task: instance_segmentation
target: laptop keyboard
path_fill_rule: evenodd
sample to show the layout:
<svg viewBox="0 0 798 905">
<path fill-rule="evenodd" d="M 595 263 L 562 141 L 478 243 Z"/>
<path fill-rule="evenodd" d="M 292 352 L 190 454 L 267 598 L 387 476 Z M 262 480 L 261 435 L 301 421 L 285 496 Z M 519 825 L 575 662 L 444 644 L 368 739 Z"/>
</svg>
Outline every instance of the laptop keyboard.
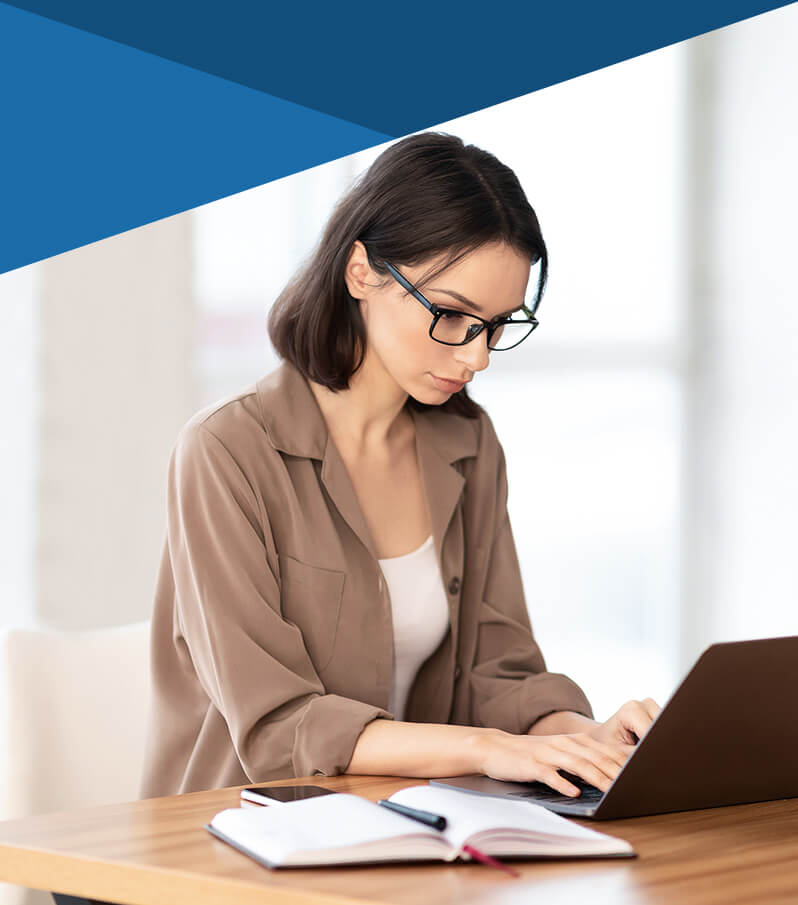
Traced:
<svg viewBox="0 0 798 905">
<path fill-rule="evenodd" d="M 564 795 L 543 783 L 536 782 L 530 783 L 528 791 L 515 793 L 513 797 L 525 798 L 554 803 L 565 806 L 580 807 L 587 805 L 598 805 L 604 794 L 600 789 L 573 775 L 567 775 L 567 780 L 580 789 L 580 795 L 575 797 Z"/>
</svg>

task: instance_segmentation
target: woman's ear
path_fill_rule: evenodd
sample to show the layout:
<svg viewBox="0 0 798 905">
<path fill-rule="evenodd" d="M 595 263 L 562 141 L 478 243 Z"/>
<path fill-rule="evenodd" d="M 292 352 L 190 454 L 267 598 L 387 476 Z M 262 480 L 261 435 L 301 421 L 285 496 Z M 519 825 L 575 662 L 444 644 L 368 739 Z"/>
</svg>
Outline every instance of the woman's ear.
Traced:
<svg viewBox="0 0 798 905">
<path fill-rule="evenodd" d="M 345 282 L 350 295 L 355 299 L 360 300 L 367 293 L 368 288 L 372 288 L 376 285 L 372 282 L 374 275 L 369 263 L 365 247 L 360 240 L 355 240 L 350 250 L 345 270 Z"/>
</svg>

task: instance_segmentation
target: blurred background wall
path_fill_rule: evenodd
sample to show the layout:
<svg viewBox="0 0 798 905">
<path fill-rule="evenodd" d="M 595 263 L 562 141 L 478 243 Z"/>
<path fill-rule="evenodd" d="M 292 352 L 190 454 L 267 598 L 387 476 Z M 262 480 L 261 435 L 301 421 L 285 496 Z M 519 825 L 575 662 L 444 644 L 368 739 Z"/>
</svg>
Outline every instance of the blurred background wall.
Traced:
<svg viewBox="0 0 798 905">
<path fill-rule="evenodd" d="M 798 505 L 797 302 L 795 266 L 798 114 L 794 99 L 798 73 L 798 4 L 439 126 L 487 149 L 515 169 L 539 218 L 551 255 L 551 278 L 536 334 L 516 351 L 494 354 L 490 368 L 475 380 L 472 393 L 491 413 L 508 457 L 511 512 L 532 621 L 551 670 L 567 672 L 583 685 L 602 719 L 629 697 L 655 696 L 662 704 L 702 649 L 712 641 L 796 633 Z M 4 420 L 0 446 L 0 621 L 82 629 L 148 618 L 165 524 L 165 475 L 170 448 L 181 425 L 197 408 L 248 384 L 277 364 L 264 332 L 267 308 L 316 240 L 334 202 L 382 148 L 376 148 L 0 276 L 0 395 Z"/>
</svg>

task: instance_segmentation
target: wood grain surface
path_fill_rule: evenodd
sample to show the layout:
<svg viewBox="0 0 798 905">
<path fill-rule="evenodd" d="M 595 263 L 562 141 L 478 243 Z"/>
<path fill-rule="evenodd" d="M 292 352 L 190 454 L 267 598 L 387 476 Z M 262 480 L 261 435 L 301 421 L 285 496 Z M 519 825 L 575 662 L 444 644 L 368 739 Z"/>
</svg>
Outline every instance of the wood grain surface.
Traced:
<svg viewBox="0 0 798 905">
<path fill-rule="evenodd" d="M 304 905 L 308 903 L 396 903 L 508 905 L 512 903 L 647 905 L 749 905 L 753 903 L 798 903 L 798 799 L 786 800 L 613 821 L 577 821 L 631 842 L 639 857 L 616 860 L 580 859 L 513 862 L 523 875 L 517 880 L 493 869 L 469 863 L 389 865 L 270 871 L 212 836 L 203 827 L 220 809 L 238 806 L 240 787 L 37 816 L 0 823 L 0 881 L 133 905 Z M 420 780 L 390 777 L 314 777 L 276 782 L 270 785 L 315 784 L 377 800 Z"/>
</svg>

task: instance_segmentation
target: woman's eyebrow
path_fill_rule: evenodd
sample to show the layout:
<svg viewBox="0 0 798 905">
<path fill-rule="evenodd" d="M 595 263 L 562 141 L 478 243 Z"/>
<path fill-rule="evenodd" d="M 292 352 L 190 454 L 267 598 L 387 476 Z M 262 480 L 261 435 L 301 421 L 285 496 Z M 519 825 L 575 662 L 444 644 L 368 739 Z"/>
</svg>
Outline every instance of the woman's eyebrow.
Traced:
<svg viewBox="0 0 798 905">
<path fill-rule="evenodd" d="M 484 313 L 483 308 L 466 297 L 455 291 L 441 288 L 431 288 L 426 291 L 439 292 L 449 295 L 480 313 Z"/>
<path fill-rule="evenodd" d="M 440 292 L 448 295 L 458 300 L 463 304 L 472 308 L 480 314 L 484 314 L 484 309 L 466 297 L 455 291 L 441 288 L 429 288 L 427 292 Z M 521 309 L 522 305 L 519 305 L 497 316 L 505 316 Z"/>
</svg>

